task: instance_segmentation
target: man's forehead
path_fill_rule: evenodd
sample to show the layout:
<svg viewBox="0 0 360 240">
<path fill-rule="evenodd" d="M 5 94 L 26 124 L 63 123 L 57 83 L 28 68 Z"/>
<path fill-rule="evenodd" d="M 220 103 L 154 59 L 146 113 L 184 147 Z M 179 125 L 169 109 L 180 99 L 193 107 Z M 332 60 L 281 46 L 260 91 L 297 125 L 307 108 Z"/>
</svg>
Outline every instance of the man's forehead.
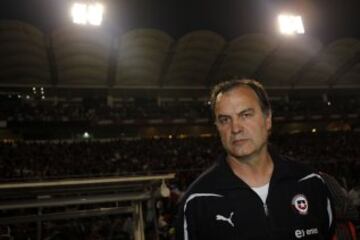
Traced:
<svg viewBox="0 0 360 240">
<path fill-rule="evenodd" d="M 217 96 L 215 104 L 215 115 L 221 115 L 238 114 L 245 111 L 250 109 L 255 110 L 261 108 L 259 99 L 254 91 L 250 87 L 244 86 L 239 86 L 228 91 L 220 93 Z"/>
<path fill-rule="evenodd" d="M 255 106 L 251 105 L 247 105 L 243 104 L 245 105 L 229 105 L 218 107 L 216 108 L 215 113 L 217 115 L 224 115 L 239 114 L 250 111 L 255 111 Z"/>
<path fill-rule="evenodd" d="M 227 91 L 219 93 L 216 98 L 216 103 L 217 103 L 224 99 L 229 100 L 242 100 L 240 99 L 249 100 L 255 100 L 258 102 L 259 99 L 258 98 L 256 94 L 250 87 L 241 85 Z"/>
</svg>

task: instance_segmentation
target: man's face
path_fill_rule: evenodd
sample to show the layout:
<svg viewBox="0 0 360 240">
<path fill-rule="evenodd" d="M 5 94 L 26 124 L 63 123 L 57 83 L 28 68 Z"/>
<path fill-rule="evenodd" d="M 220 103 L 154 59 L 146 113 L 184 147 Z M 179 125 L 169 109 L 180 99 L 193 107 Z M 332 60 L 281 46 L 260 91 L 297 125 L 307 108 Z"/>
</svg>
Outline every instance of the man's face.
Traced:
<svg viewBox="0 0 360 240">
<path fill-rule="evenodd" d="M 215 119 L 217 128 L 221 138 L 222 143 L 229 156 L 239 159 L 253 155 L 265 149 L 268 137 L 268 133 L 271 128 L 271 113 L 266 115 L 262 112 L 258 98 L 254 91 L 250 88 L 245 86 L 240 86 L 224 93 L 221 93 L 217 96 L 215 106 Z"/>
</svg>

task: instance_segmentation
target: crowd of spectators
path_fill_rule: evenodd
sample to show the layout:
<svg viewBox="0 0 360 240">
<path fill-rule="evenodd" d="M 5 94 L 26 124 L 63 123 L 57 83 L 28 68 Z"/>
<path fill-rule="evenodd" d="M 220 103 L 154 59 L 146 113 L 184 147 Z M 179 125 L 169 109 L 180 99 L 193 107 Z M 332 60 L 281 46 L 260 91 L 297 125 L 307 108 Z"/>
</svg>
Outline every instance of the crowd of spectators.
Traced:
<svg viewBox="0 0 360 240">
<path fill-rule="evenodd" d="M 190 169 L 202 169 L 210 163 L 217 152 L 218 144 L 210 138 L 190 138 L 186 139 L 156 139 L 93 141 L 65 142 L 26 142 L 0 143 L 0 150 L 3 154 L 0 157 L 0 175 L 3 180 L 10 179 L 39 178 L 68 177 L 82 176 L 151 174 L 152 173 L 179 171 L 186 171 Z"/>
<path fill-rule="evenodd" d="M 174 138 L 123 140 L 60 141 L 22 141 L 0 144 L 0 174 L 2 181 L 33 178 L 38 179 L 89 176 L 151 174 L 165 172 L 183 172 L 187 174 L 192 171 L 198 172 L 209 166 L 222 151 L 222 147 L 217 138 L 209 137 L 207 138 Z M 323 132 L 272 136 L 271 142 L 276 147 L 285 155 L 308 162 L 321 170 L 331 173 L 351 186 L 359 182 L 357 174 L 360 169 L 360 133 L 352 131 L 346 132 Z"/>
<path fill-rule="evenodd" d="M 300 116 L 310 117 L 316 115 L 322 115 L 326 116 L 335 115 L 345 116 L 351 114 L 360 114 L 360 96 L 346 97 L 342 97 L 338 96 L 333 98 L 328 98 L 317 96 L 308 96 L 299 98 L 294 97 L 289 100 L 287 99 L 282 99 L 275 101 L 271 101 L 273 111 L 275 116 L 293 117 Z"/>
<path fill-rule="evenodd" d="M 48 121 L 90 121 L 95 122 L 104 121 L 111 121 L 115 123 L 123 120 L 170 119 L 208 119 L 212 116 L 206 100 L 193 99 L 181 100 L 176 99 L 168 100 L 159 100 L 154 98 L 138 99 L 124 99 L 108 105 L 104 99 L 96 100 L 66 101 L 54 101 L 48 100 L 44 101 L 31 99 L 7 98 L 2 97 L 0 105 L 2 112 L 0 115 L 0 120 L 5 120 L 11 122 Z M 290 118 L 298 116 L 309 117 L 315 115 L 323 115 L 328 116 L 333 115 L 346 116 L 350 114 L 360 115 L 360 97 L 355 97 L 331 101 L 324 101 L 319 95 L 317 98 L 303 99 L 272 99 L 272 104 L 275 117 L 281 117 Z"/>
<path fill-rule="evenodd" d="M 114 122 L 131 119 L 169 119 L 184 118 L 188 119 L 205 118 L 209 118 L 209 107 L 206 101 L 191 100 L 181 101 L 162 101 L 161 103 L 155 99 L 135 99 L 131 98 L 116 102 L 111 106 L 104 101 L 60 101 L 55 103 L 54 101 L 37 101 L 22 99 L 5 99 L 0 105 L 2 112 L 0 119 L 8 121 L 20 122 L 33 121 L 91 121 L 95 122 L 105 120 L 110 120 Z"/>
</svg>

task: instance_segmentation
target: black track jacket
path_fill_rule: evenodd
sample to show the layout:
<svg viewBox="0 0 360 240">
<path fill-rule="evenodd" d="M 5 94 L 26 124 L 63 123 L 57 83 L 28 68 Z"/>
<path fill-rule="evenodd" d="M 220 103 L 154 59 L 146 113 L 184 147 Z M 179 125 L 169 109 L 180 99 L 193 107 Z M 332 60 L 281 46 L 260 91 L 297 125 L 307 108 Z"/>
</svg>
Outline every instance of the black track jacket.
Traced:
<svg viewBox="0 0 360 240">
<path fill-rule="evenodd" d="M 274 170 L 270 182 L 268 196 L 264 205 L 259 196 L 246 184 L 233 173 L 223 156 L 216 164 L 200 176 L 190 187 L 182 199 L 177 217 L 176 240 L 281 240 L 299 239 L 304 240 L 312 239 L 316 240 L 331 239 L 333 228 L 333 213 L 330 201 L 329 193 L 320 175 L 300 163 L 286 159 L 277 155 L 271 154 L 274 164 Z"/>
</svg>

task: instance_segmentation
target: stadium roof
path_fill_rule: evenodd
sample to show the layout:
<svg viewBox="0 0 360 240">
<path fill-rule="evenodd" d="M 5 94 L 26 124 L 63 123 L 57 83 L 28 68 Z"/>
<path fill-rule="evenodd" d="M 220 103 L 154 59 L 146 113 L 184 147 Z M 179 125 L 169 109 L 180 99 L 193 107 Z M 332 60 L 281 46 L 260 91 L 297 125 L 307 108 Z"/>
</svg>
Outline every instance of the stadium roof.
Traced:
<svg viewBox="0 0 360 240">
<path fill-rule="evenodd" d="M 106 6 L 106 14 L 103 26 L 97 30 L 86 30 L 72 26 L 69 14 L 70 0 L 4 0 L 0 9 L 0 55 L 0 86 L 36 86 L 81 87 L 160 89 L 173 88 L 180 89 L 193 88 L 206 89 L 217 82 L 230 77 L 252 77 L 261 81 L 268 87 L 276 89 L 305 88 L 337 88 L 360 89 L 360 29 L 357 25 L 360 20 L 360 0 L 299 0 L 295 1 L 275 0 L 133 0 L 104 0 Z M 282 12 L 291 12 L 303 15 L 306 32 L 305 36 L 287 39 L 279 35 L 276 28 L 276 15 Z"/>
</svg>

